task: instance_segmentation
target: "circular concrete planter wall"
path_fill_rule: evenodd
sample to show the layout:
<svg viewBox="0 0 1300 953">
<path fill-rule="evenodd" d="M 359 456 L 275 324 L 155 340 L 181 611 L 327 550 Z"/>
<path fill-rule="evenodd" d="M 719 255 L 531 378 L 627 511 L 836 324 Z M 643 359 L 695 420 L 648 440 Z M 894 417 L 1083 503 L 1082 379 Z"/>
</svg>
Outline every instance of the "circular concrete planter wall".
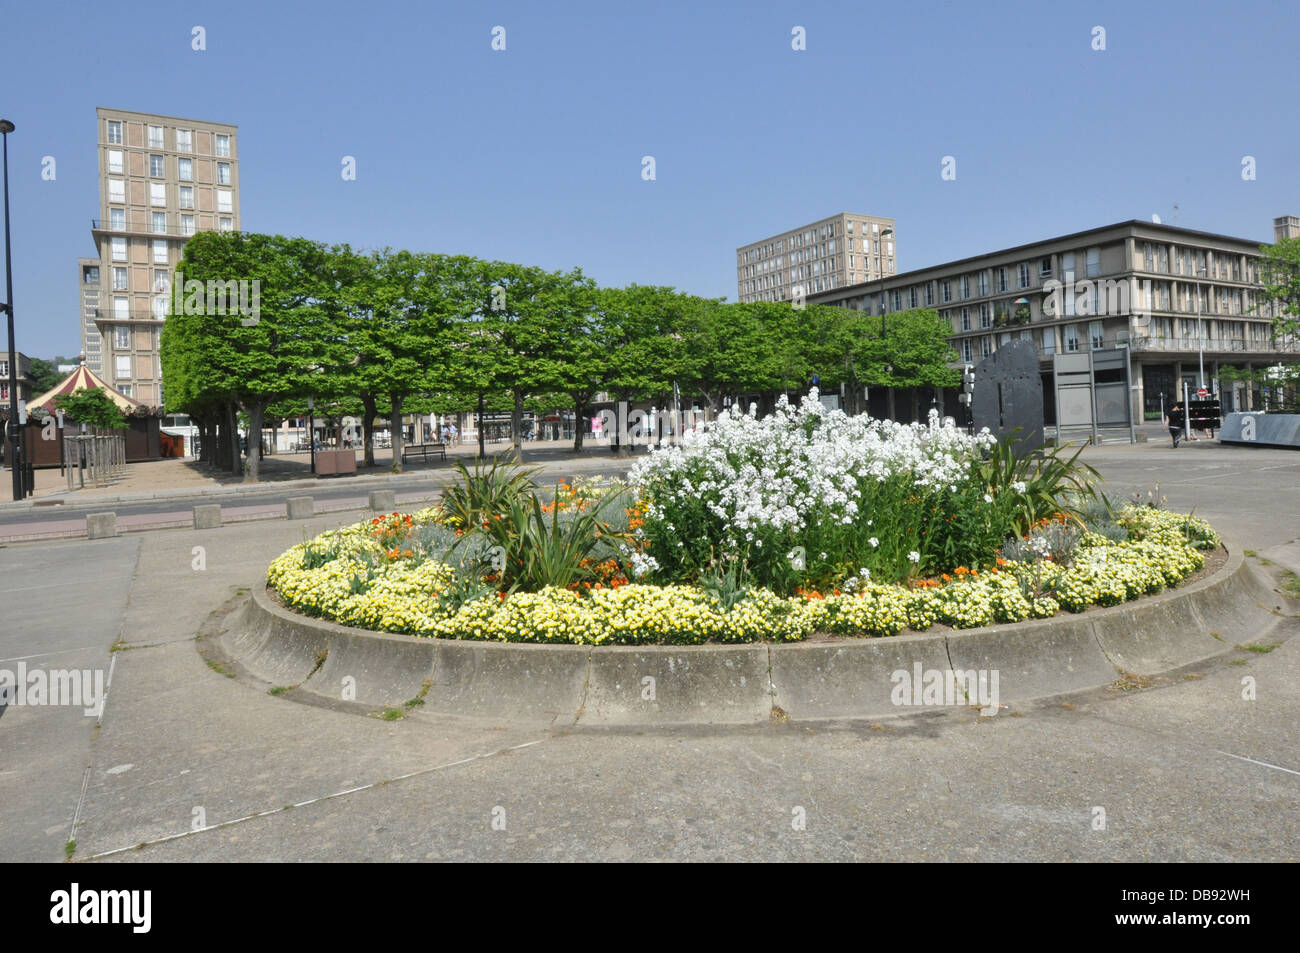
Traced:
<svg viewBox="0 0 1300 953">
<path fill-rule="evenodd" d="M 299 615 L 276 604 L 264 589 L 258 589 L 226 626 L 221 643 L 227 655 L 250 674 L 273 685 L 293 685 L 327 699 L 342 700 L 349 685 L 355 701 L 377 707 L 396 706 L 423 693 L 425 711 L 472 717 L 542 722 L 555 725 L 736 724 L 767 722 L 775 713 L 796 720 L 875 718 L 915 711 L 895 704 L 896 673 L 996 672 L 999 701 L 1018 702 L 1110 684 L 1122 671 L 1147 676 L 1212 657 L 1254 637 L 1277 620 L 1269 608 L 1276 598 L 1236 553 L 1216 574 L 1184 587 L 1112 608 L 1044 620 L 941 633 L 809 643 L 720 646 L 599 646 L 510 644 L 422 638 L 357 629 Z"/>
</svg>

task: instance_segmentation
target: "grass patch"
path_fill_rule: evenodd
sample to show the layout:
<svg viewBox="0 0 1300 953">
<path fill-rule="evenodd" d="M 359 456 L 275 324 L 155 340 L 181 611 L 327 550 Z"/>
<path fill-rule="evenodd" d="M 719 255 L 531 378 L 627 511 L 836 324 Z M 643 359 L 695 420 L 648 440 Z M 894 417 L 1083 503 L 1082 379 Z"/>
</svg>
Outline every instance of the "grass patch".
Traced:
<svg viewBox="0 0 1300 953">
<path fill-rule="evenodd" d="M 283 694 L 289 690 L 289 686 L 273 686 L 267 693 L 273 696 L 278 696 Z"/>
<path fill-rule="evenodd" d="M 1283 643 L 1272 643 L 1238 646 L 1241 650 L 1253 652 L 1259 654 L 1265 654 L 1269 653 L 1281 645 Z"/>
<path fill-rule="evenodd" d="M 1210 631 L 1210 636 L 1221 642 L 1225 641 L 1224 640 L 1218 631 Z"/>
<path fill-rule="evenodd" d="M 1275 564 L 1272 561 L 1264 557 L 1257 557 L 1258 564 L 1264 566 L 1271 566 Z"/>
<path fill-rule="evenodd" d="M 65 845 L 65 855 L 66 859 L 71 860 L 75 852 L 76 846 L 76 840 L 69 840 Z"/>
<path fill-rule="evenodd" d="M 1288 594 L 1296 598 L 1300 598 L 1300 576 L 1289 570 L 1284 570 L 1282 574 L 1281 588 Z"/>
<path fill-rule="evenodd" d="M 387 708 L 380 715 L 381 720 L 388 721 L 394 721 L 402 719 L 405 715 L 404 709 L 400 708 Z"/>
<path fill-rule="evenodd" d="M 211 659 L 205 660 L 208 667 L 219 674 L 232 679 L 236 677 L 234 673 L 226 669 L 220 662 Z"/>
<path fill-rule="evenodd" d="M 1243 550 L 1243 554 L 1248 557 L 1256 557 L 1258 553 L 1254 550 L 1248 549 Z"/>
<path fill-rule="evenodd" d="M 1155 683 L 1152 678 L 1123 671 L 1120 678 L 1110 685 L 1113 689 L 1123 692 L 1128 692 L 1142 690 L 1150 687 Z"/>
<path fill-rule="evenodd" d="M 1248 664 L 1248 660 L 1244 659 L 1233 659 L 1235 660 L 1230 660 L 1229 664 L 1236 666 L 1244 666 Z"/>
</svg>

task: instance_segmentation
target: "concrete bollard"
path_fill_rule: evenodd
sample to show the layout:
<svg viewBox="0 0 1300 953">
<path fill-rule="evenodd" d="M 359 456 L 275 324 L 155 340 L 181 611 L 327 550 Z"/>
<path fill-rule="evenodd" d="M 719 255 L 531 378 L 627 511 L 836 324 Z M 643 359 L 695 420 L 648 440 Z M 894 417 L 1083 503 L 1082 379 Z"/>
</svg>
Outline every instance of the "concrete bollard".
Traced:
<svg viewBox="0 0 1300 953">
<path fill-rule="evenodd" d="M 369 506 L 371 510 L 389 513 L 396 511 L 395 491 L 391 490 L 373 490 L 368 493 L 369 501 Z"/>
<path fill-rule="evenodd" d="M 193 507 L 193 521 L 194 529 L 207 529 L 220 527 L 222 523 L 222 517 L 220 504 L 202 504 Z"/>
<path fill-rule="evenodd" d="M 86 534 L 88 539 L 94 539 L 111 538 L 117 536 L 116 525 L 116 512 L 90 513 L 86 518 Z"/>
<path fill-rule="evenodd" d="M 286 502 L 288 519 L 293 520 L 311 518 L 314 514 L 314 502 L 311 496 L 288 498 Z"/>
</svg>

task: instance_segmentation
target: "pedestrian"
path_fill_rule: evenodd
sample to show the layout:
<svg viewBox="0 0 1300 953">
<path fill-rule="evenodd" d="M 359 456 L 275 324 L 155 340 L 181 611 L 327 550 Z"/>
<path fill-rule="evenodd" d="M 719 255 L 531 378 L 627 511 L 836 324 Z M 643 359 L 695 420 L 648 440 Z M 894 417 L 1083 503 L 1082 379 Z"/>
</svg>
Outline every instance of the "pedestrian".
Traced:
<svg viewBox="0 0 1300 953">
<path fill-rule="evenodd" d="M 1185 420 L 1185 413 L 1181 403 L 1175 402 L 1171 406 L 1165 419 L 1173 441 L 1173 448 L 1177 448 L 1184 432 Z"/>
<path fill-rule="evenodd" d="M 454 422 L 448 423 L 448 429 L 450 441 L 455 444 L 458 433 L 457 428 Z"/>
</svg>

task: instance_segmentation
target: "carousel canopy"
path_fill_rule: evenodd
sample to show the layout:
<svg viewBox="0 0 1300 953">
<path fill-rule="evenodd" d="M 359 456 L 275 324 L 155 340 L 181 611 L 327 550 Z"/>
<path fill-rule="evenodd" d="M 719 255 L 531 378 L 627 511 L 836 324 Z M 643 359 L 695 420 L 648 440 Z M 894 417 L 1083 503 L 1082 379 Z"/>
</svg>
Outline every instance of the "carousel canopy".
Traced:
<svg viewBox="0 0 1300 953">
<path fill-rule="evenodd" d="M 43 408 L 52 414 L 56 409 L 55 398 L 73 393 L 83 389 L 102 389 L 109 398 L 126 414 L 135 414 L 146 405 L 127 396 L 108 384 L 101 378 L 82 364 L 53 388 L 27 403 L 28 412 Z"/>
</svg>

